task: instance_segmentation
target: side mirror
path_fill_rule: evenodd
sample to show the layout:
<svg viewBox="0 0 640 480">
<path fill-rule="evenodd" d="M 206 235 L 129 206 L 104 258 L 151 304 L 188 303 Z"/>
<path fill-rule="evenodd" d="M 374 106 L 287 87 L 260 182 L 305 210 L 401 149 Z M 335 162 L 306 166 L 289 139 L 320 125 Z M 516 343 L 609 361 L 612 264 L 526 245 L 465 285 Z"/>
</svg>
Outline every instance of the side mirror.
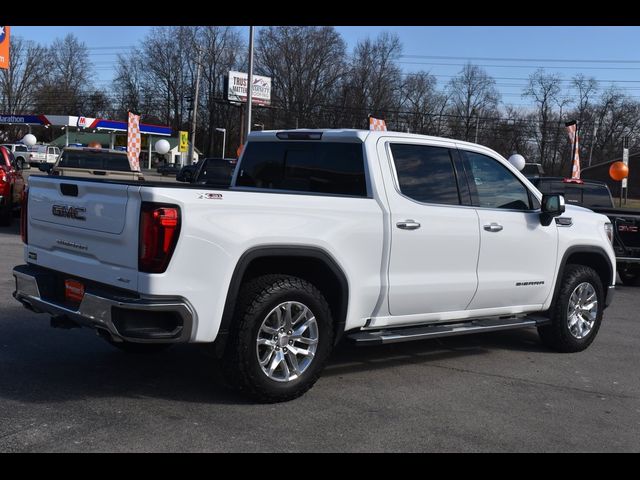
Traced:
<svg viewBox="0 0 640 480">
<path fill-rule="evenodd" d="M 187 182 L 187 180 L 184 176 L 184 175 L 179 173 L 176 177 L 176 181 L 183 182 Z"/>
<path fill-rule="evenodd" d="M 547 226 L 550 224 L 553 218 L 559 216 L 565 212 L 565 200 L 563 195 L 555 194 L 545 195 L 542 197 L 541 208 L 541 212 L 540 216 L 542 225 Z"/>
<path fill-rule="evenodd" d="M 49 163 L 42 163 L 38 165 L 38 169 L 43 172 L 48 173 L 50 173 L 53 167 L 53 164 Z"/>
</svg>

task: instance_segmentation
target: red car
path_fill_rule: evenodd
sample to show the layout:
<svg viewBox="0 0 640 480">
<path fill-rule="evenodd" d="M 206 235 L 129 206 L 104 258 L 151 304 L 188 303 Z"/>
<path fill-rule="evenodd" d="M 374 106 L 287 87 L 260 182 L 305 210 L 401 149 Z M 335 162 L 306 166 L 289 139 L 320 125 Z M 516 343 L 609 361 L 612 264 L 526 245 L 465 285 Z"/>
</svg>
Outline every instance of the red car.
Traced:
<svg viewBox="0 0 640 480">
<path fill-rule="evenodd" d="M 0 146 L 0 225 L 9 225 L 12 219 L 13 211 L 19 207 L 25 184 L 22 173 L 16 164 L 13 154 L 5 146 Z"/>
</svg>

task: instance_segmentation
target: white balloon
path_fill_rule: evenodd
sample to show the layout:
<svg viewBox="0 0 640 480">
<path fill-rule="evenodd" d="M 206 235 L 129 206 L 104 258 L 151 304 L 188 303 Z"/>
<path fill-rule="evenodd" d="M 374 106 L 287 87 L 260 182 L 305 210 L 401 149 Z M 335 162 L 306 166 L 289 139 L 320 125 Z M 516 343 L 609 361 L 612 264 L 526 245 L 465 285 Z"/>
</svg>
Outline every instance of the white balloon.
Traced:
<svg viewBox="0 0 640 480">
<path fill-rule="evenodd" d="M 37 141 L 36 137 L 32 134 L 27 134 L 23 137 L 22 141 L 25 145 L 30 146 L 31 146 L 35 145 Z"/>
<path fill-rule="evenodd" d="M 168 153 L 170 149 L 170 145 L 168 141 L 164 139 L 160 139 L 162 140 L 158 140 L 155 144 L 155 150 L 160 154 L 164 154 Z"/>
<path fill-rule="evenodd" d="M 518 154 L 514 154 L 510 156 L 508 160 L 514 167 L 520 171 L 522 171 L 525 166 L 526 160 L 525 162 L 525 158 L 522 155 Z"/>
</svg>

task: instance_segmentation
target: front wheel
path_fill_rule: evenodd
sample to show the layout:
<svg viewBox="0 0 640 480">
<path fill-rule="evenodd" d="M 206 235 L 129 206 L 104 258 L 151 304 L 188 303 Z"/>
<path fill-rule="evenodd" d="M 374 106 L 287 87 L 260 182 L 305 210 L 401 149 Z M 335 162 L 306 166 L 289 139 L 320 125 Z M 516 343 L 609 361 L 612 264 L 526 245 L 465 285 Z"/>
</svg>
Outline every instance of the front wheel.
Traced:
<svg viewBox="0 0 640 480">
<path fill-rule="evenodd" d="M 601 280 L 596 271 L 589 267 L 582 265 L 567 265 L 556 301 L 551 314 L 551 323 L 538 327 L 538 332 L 543 343 L 553 349 L 562 352 L 577 352 L 585 349 L 594 341 L 601 324 L 604 305 L 604 292 Z"/>
<path fill-rule="evenodd" d="M 224 372 L 230 383 L 257 401 L 268 403 L 286 401 L 299 397 L 311 388 L 318 379 L 332 349 L 334 334 L 330 309 L 323 295 L 314 285 L 303 279 L 286 275 L 265 275 L 252 280 L 242 288 L 236 310 L 232 332 L 223 360 Z"/>
</svg>

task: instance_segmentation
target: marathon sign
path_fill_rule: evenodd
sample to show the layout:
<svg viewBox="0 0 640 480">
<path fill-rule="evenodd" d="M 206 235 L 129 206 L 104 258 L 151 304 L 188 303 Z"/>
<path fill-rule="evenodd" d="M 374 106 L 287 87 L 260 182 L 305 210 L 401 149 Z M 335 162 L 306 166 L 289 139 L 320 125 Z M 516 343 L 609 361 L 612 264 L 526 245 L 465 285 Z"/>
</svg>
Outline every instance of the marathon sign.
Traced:
<svg viewBox="0 0 640 480">
<path fill-rule="evenodd" d="M 247 102 L 247 94 L 248 74 L 235 71 L 229 71 L 227 82 L 227 100 L 235 102 Z M 252 104 L 263 105 L 270 105 L 271 95 L 271 78 L 257 75 L 253 75 L 252 100 Z"/>
<path fill-rule="evenodd" d="M 4 115 L 0 114 L 0 124 L 23 124 L 42 125 L 46 125 L 50 124 L 47 118 L 41 115 Z"/>
</svg>

